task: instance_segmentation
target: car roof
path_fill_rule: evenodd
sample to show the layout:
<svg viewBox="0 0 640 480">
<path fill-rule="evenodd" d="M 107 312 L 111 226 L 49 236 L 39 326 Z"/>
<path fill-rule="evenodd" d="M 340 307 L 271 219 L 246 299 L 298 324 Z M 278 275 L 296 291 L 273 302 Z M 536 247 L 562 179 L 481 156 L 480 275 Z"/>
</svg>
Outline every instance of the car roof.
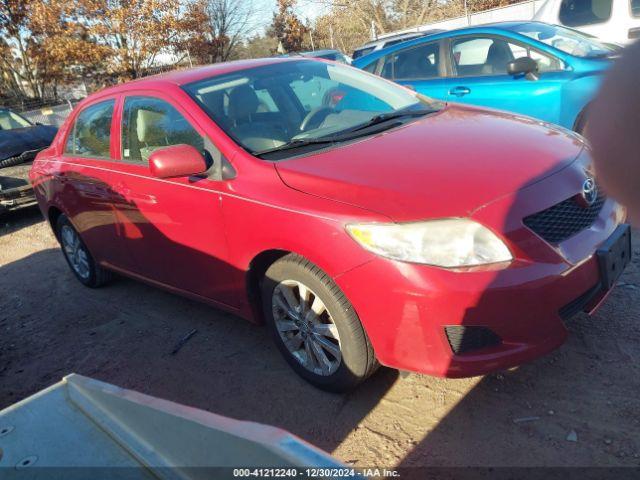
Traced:
<svg viewBox="0 0 640 480">
<path fill-rule="evenodd" d="M 368 61 L 373 61 L 391 52 L 405 48 L 409 46 L 418 45 L 425 41 L 437 40 L 469 33 L 494 33 L 500 31 L 506 31 L 516 36 L 520 36 L 516 31 L 517 27 L 524 25 L 549 25 L 542 22 L 534 21 L 503 21 L 477 25 L 467 26 L 449 30 L 445 30 L 415 38 L 409 39 L 405 42 L 400 43 L 380 49 L 360 57 L 354 61 L 354 65 L 358 67 Z"/>
<path fill-rule="evenodd" d="M 308 51 L 300 52 L 300 55 L 304 56 L 308 56 L 310 57 L 329 54 L 339 54 L 341 53 L 337 50 L 333 49 L 321 49 L 323 50 Z"/>
<path fill-rule="evenodd" d="M 372 40 L 354 49 L 355 51 L 371 47 L 379 44 L 383 44 L 387 42 L 396 40 L 400 40 L 405 38 L 410 39 L 417 37 L 421 37 L 429 34 L 428 33 L 418 32 L 407 32 L 402 34 L 394 35 L 388 37 L 380 38 L 376 40 Z"/>
<path fill-rule="evenodd" d="M 289 58 L 279 57 L 274 57 L 218 63 L 189 69 L 176 70 L 169 72 L 137 79 L 113 86 L 100 91 L 100 96 L 135 89 L 169 84 L 178 86 L 230 73 L 237 72 L 267 65 L 286 62 L 297 61 L 315 61 L 312 59 L 298 56 Z"/>
<path fill-rule="evenodd" d="M 408 32 L 402 33 L 404 34 L 393 35 L 375 40 L 370 41 L 354 49 L 354 53 L 361 50 L 369 49 L 378 45 L 383 45 L 389 42 L 394 42 L 393 46 L 404 41 L 409 41 L 428 36 L 434 35 L 439 33 L 446 32 L 446 30 L 436 28 L 420 31 Z"/>
<path fill-rule="evenodd" d="M 499 22 L 495 22 L 484 24 L 468 27 L 463 27 L 457 30 L 468 28 L 485 27 L 499 28 L 509 30 L 515 30 L 517 27 L 528 24 L 540 24 L 547 25 L 542 22 L 536 21 L 501 21 Z"/>
</svg>

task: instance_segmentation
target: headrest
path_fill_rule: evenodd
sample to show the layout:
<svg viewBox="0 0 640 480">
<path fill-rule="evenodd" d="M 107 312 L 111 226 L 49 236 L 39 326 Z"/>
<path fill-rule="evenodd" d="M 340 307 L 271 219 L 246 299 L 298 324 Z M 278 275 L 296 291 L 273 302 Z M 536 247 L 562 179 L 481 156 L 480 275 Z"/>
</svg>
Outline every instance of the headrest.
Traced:
<svg viewBox="0 0 640 480">
<path fill-rule="evenodd" d="M 137 111 L 136 126 L 138 140 L 141 142 L 145 142 L 150 143 L 159 136 L 163 137 L 162 126 L 165 114 L 141 109 Z"/>
<path fill-rule="evenodd" d="M 228 106 L 228 114 L 231 119 L 235 121 L 246 119 L 257 112 L 260 103 L 258 98 L 252 87 L 248 85 L 242 85 L 237 87 L 236 87 L 229 93 Z"/>
</svg>

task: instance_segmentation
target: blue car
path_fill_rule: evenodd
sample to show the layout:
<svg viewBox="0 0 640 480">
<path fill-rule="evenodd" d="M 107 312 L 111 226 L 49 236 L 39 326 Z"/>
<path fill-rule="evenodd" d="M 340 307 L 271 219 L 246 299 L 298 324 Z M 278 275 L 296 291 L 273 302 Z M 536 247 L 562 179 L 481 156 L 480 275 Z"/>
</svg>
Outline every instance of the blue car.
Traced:
<svg viewBox="0 0 640 480">
<path fill-rule="evenodd" d="M 585 113 L 600 84 L 602 76 L 619 50 L 616 46 L 598 42 L 595 38 L 570 29 L 538 22 L 505 22 L 454 30 L 412 40 L 380 50 L 355 60 L 354 66 L 407 86 L 425 95 L 442 100 L 489 107 L 526 115 L 582 132 L 586 124 Z"/>
</svg>

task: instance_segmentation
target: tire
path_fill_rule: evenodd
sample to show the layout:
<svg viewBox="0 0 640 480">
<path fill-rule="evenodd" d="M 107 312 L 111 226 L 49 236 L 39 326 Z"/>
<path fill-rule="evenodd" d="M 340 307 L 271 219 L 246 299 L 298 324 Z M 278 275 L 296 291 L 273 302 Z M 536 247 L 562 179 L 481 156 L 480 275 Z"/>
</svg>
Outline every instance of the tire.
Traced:
<svg viewBox="0 0 640 480">
<path fill-rule="evenodd" d="M 84 285 L 91 288 L 97 288 L 107 283 L 112 277 L 112 273 L 98 265 L 91 254 L 78 233 L 66 216 L 63 214 L 58 217 L 56 224 L 56 235 L 60 243 L 63 254 L 71 270 L 79 281 Z M 74 252 L 69 240 L 72 236 L 77 239 L 77 246 Z"/>
<path fill-rule="evenodd" d="M 321 389 L 333 392 L 345 392 L 351 390 L 375 372 L 378 366 L 373 349 L 360 321 L 351 304 L 331 278 L 311 262 L 295 254 L 289 254 L 272 264 L 266 272 L 261 285 L 262 303 L 266 322 L 280 351 L 294 371 L 310 383 Z M 296 302 L 289 303 L 288 294 L 292 294 Z M 296 304 L 303 307 L 297 311 L 291 305 Z M 307 302 L 299 301 L 305 295 Z M 332 354 L 333 350 L 339 352 L 338 356 Z M 316 310 L 321 313 L 317 314 L 309 313 Z M 316 354 L 318 348 L 322 351 Z"/>
</svg>

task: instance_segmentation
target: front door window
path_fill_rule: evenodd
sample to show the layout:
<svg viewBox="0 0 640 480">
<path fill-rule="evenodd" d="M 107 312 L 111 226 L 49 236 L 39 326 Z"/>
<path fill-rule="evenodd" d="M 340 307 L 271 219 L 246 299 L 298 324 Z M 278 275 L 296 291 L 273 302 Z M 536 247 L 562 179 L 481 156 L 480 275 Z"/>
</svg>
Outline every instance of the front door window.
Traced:
<svg viewBox="0 0 640 480">
<path fill-rule="evenodd" d="M 202 152 L 204 151 L 204 139 L 172 105 L 160 99 L 140 96 L 126 97 L 123 114 L 122 135 L 122 158 L 127 161 L 146 164 L 150 155 L 157 149 L 173 145 L 184 144 L 190 145 Z"/>
<path fill-rule="evenodd" d="M 528 46 L 508 41 L 498 37 L 466 37 L 452 42 L 452 54 L 455 70 L 458 77 L 494 75 L 507 75 L 507 65 L 515 59 L 528 56 L 537 62 L 539 72 L 547 72 L 561 69 L 560 60 L 532 49 Z"/>
</svg>

